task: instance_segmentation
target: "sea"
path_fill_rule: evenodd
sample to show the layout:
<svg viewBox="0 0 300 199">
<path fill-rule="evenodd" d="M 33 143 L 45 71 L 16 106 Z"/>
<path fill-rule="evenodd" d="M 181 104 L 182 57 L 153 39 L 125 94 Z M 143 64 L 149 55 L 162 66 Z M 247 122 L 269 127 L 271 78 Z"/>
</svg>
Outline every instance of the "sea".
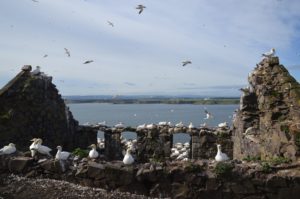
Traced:
<svg viewBox="0 0 300 199">
<path fill-rule="evenodd" d="M 148 124 L 155 123 L 157 124 L 161 121 L 172 122 L 173 125 L 182 121 L 187 127 L 191 121 L 195 127 L 199 127 L 200 125 L 205 123 L 210 127 L 217 126 L 219 123 L 226 122 L 230 125 L 232 124 L 232 118 L 234 111 L 238 108 L 238 104 L 230 105 L 205 105 L 183 104 L 122 104 L 100 103 L 76 103 L 72 104 L 67 104 L 72 112 L 75 119 L 81 124 L 88 122 L 92 124 L 105 121 L 107 126 L 113 126 L 121 121 L 126 126 L 130 126 L 135 127 L 142 124 Z M 181 142 L 184 143 L 190 141 L 190 135 L 179 133 L 173 136 L 173 143 Z M 127 139 L 136 139 L 136 133 L 130 132 L 123 132 L 122 136 Z M 209 111 L 213 116 L 213 118 L 208 120 L 204 119 L 206 117 L 205 110 Z M 104 133 L 99 131 L 98 134 L 98 138 L 104 138 Z"/>
</svg>

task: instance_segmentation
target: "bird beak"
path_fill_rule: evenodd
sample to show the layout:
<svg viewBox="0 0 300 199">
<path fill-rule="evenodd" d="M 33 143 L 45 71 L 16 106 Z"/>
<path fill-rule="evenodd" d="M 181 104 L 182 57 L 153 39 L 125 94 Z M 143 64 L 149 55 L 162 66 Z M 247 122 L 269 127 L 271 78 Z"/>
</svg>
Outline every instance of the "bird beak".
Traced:
<svg viewBox="0 0 300 199">
<path fill-rule="evenodd" d="M 31 139 L 30 141 L 35 141 L 35 139 Z"/>
</svg>

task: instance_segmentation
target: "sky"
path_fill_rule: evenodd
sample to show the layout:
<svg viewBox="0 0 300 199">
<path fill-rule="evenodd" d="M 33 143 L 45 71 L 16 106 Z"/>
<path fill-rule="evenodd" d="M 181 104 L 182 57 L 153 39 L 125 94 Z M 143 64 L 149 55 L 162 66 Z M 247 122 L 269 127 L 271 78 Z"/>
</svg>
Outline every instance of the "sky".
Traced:
<svg viewBox="0 0 300 199">
<path fill-rule="evenodd" d="M 239 88 L 248 85 L 247 76 L 262 58 L 261 54 L 275 48 L 281 62 L 295 78 L 299 83 L 300 77 L 300 0 L 294 0 L 153 0 L 36 0 L 0 0 L 0 87 L 2 87 L 20 71 L 23 65 L 40 66 L 42 71 L 53 77 L 53 82 L 57 87 L 62 95 L 177 95 L 222 96 L 240 96 Z M 136 7 L 140 4 L 147 6 L 140 15 Z M 182 62 L 190 59 L 192 63 L 183 67 Z M 65 52 L 64 47 L 70 51 L 70 58 Z M 86 65 L 82 63 L 88 60 L 95 61 Z M 114 26 L 109 25 L 108 21 L 112 22 Z"/>
</svg>

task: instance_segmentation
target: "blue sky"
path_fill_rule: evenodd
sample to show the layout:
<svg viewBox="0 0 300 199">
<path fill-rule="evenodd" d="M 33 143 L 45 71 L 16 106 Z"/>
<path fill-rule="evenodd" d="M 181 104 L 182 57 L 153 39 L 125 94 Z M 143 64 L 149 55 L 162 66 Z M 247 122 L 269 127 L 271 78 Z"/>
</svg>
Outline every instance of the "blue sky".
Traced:
<svg viewBox="0 0 300 199">
<path fill-rule="evenodd" d="M 261 53 L 268 51 L 273 46 L 276 50 L 281 62 L 299 82 L 300 78 L 300 0 L 294 0 L 178 0 L 46 0 L 39 0 L 35 3 L 31 0 L 0 0 L 0 87 L 4 86 L 9 80 L 17 74 L 22 66 L 28 64 L 35 66 L 39 65 L 46 74 L 53 76 L 53 80 L 62 95 L 129 95 L 144 94 L 183 95 L 187 94 L 215 96 L 240 96 L 238 88 L 247 85 L 247 75 L 261 59 Z M 140 16 L 135 8 L 140 3 L 147 7 Z M 181 62 L 185 60 L 191 60 L 192 64 L 182 67 Z M 72 57 L 67 57 L 63 48 L 69 49 Z M 87 60 L 95 60 L 89 64 L 81 64 Z M 107 21 L 114 22 L 114 27 L 109 26 Z M 43 58 L 46 53 L 49 57 Z"/>
</svg>

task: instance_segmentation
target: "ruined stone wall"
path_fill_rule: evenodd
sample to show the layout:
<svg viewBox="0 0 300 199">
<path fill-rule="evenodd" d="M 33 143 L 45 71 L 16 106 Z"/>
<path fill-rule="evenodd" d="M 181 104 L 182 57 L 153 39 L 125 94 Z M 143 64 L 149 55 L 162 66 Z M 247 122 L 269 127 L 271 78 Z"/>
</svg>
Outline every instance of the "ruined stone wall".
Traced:
<svg viewBox="0 0 300 199">
<path fill-rule="evenodd" d="M 52 82 L 52 77 L 48 76 L 41 72 L 36 74 L 31 72 L 31 66 L 25 66 L 21 72 L 11 81 L 1 89 L 0 94 L 0 146 L 4 146 L 11 142 L 15 143 L 18 149 L 26 151 L 31 143 L 30 140 L 36 137 L 43 138 L 44 144 L 52 148 L 56 148 L 57 145 L 61 145 L 67 150 L 71 150 L 76 147 L 75 140 L 80 138 L 80 134 L 77 133 L 78 123 L 73 117 L 69 109 L 65 104 L 55 85 Z M 94 138 L 96 141 L 96 131 L 94 134 Z M 87 139 L 84 144 L 89 144 Z"/>
<path fill-rule="evenodd" d="M 88 161 L 86 158 L 76 162 L 76 167 L 72 160 L 65 162 L 65 172 L 62 171 L 61 163 L 52 159 L 44 161 L 36 161 L 29 157 L 19 156 L 0 156 L 0 177 L 3 179 L 12 173 L 31 178 L 47 178 L 67 181 L 85 186 L 103 188 L 109 191 L 115 190 L 145 195 L 151 197 L 162 198 L 166 197 L 177 198 L 183 198 L 238 199 L 242 198 L 247 199 L 264 199 L 268 198 L 277 199 L 295 199 L 299 197 L 300 191 L 300 164 L 271 166 L 267 169 L 259 162 L 253 162 L 249 163 L 232 161 L 230 162 L 217 164 L 210 161 L 174 162 L 167 162 L 163 163 L 155 162 L 125 166 L 121 161 L 107 162 Z M 0 183 L 0 196 L 4 193 L 8 187 Z"/>
<path fill-rule="evenodd" d="M 241 159 L 248 157 L 259 157 L 263 159 L 271 159 L 275 157 L 284 157 L 296 161 L 300 154 L 300 88 L 299 84 L 289 73 L 283 65 L 280 65 L 278 57 L 274 57 L 269 59 L 265 59 L 257 65 L 255 69 L 250 73 L 248 78 L 249 84 L 249 88 L 244 91 L 241 97 L 241 101 L 240 108 L 237 113 L 233 124 L 234 158 Z"/>
</svg>

